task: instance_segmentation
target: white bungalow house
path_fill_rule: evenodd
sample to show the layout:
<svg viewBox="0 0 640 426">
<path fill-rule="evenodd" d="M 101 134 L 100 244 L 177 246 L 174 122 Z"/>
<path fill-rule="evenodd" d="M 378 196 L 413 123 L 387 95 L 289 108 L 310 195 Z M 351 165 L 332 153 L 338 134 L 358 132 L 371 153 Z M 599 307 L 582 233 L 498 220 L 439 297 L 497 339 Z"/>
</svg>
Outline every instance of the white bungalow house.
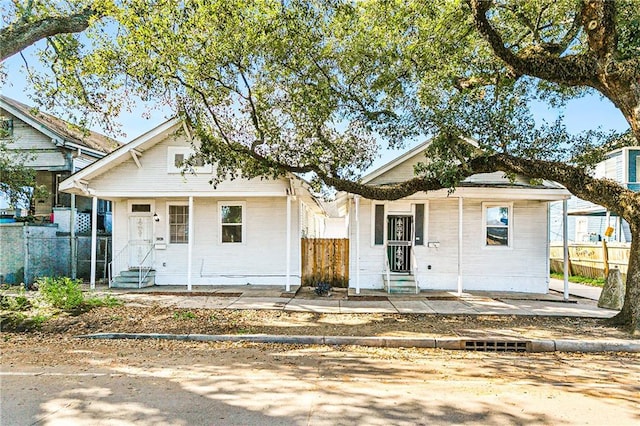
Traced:
<svg viewBox="0 0 640 426">
<path fill-rule="evenodd" d="M 194 153 L 188 131 L 180 120 L 172 119 L 118 149 L 109 155 L 61 182 L 60 190 L 113 201 L 113 253 L 111 286 L 174 285 L 217 285 L 264 284 L 283 285 L 289 290 L 291 286 L 300 284 L 300 237 L 319 235 L 323 226 L 323 209 L 303 181 L 293 176 L 279 179 L 239 179 L 223 182 L 215 188 L 209 183 L 214 172 L 211 165 L 196 166 L 191 172 L 182 173 L 182 162 Z"/>
<path fill-rule="evenodd" d="M 549 202 L 568 198 L 570 193 L 559 184 L 546 181 L 538 185 L 531 184 L 528 178 L 520 176 L 512 183 L 500 172 L 487 174 L 477 174 L 467 179 L 450 195 L 446 189 L 426 193 L 422 192 L 396 201 L 377 201 L 348 194 L 346 206 L 349 215 L 350 241 L 350 285 L 357 293 L 362 289 L 385 289 L 389 292 L 416 292 L 422 290 L 456 290 L 460 293 L 467 290 L 504 291 L 539 293 L 548 293 L 549 265 Z M 414 164 L 424 160 L 425 142 L 364 177 L 362 183 L 381 185 L 396 183 L 414 177 Z"/>
</svg>

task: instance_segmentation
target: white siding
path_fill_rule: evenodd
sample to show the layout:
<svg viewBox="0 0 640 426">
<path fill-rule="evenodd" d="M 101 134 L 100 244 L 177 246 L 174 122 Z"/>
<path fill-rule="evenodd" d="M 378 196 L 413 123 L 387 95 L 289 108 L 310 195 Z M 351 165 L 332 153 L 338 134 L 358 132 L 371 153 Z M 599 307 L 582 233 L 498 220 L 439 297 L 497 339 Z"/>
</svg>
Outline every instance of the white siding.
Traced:
<svg viewBox="0 0 640 426">
<path fill-rule="evenodd" d="M 222 198 L 194 198 L 194 211 L 190 213 L 194 224 L 192 279 L 192 285 L 259 284 L 285 285 L 286 266 L 286 196 L 263 198 L 234 199 Z M 167 249 L 159 249 L 155 251 L 154 267 L 156 271 L 156 285 L 187 285 L 187 244 L 169 244 L 167 221 L 168 204 L 175 202 L 184 202 L 188 199 L 184 197 L 179 199 L 155 199 L 155 211 L 159 214 L 160 222 L 154 222 L 154 238 L 163 238 Z M 246 236 L 244 243 L 234 244 L 221 244 L 219 230 L 218 201 L 245 202 Z M 128 205 L 126 199 L 114 205 L 114 254 L 126 245 L 128 240 Z M 296 214 L 292 214 L 291 233 L 291 254 L 290 265 L 293 285 L 300 284 L 300 243 L 298 219 Z M 295 201 L 292 204 L 292 213 L 299 207 Z"/>
<path fill-rule="evenodd" d="M 482 202 L 491 200 L 475 200 L 465 199 L 463 214 L 463 245 L 462 262 L 463 290 L 513 291 L 546 293 L 548 276 L 546 255 L 547 231 L 546 203 L 535 201 L 514 201 L 513 222 L 510 229 L 513 234 L 512 247 L 485 247 L 482 223 Z M 455 290 L 457 285 L 458 237 L 458 198 L 441 200 L 428 200 L 427 219 L 425 241 L 438 242 L 438 247 L 416 246 L 415 250 L 418 267 L 418 279 L 421 289 L 438 289 Z M 360 282 L 362 288 L 383 288 L 383 272 L 385 268 L 385 247 L 373 245 L 371 200 L 362 200 L 360 216 L 361 241 L 360 246 Z M 351 222 L 351 286 L 355 286 L 355 218 Z M 394 202 L 387 202 L 386 211 L 395 210 Z M 427 199 L 413 201 L 426 203 Z"/>
<path fill-rule="evenodd" d="M 214 189 L 210 182 L 212 174 L 198 174 L 200 175 L 167 173 L 168 150 L 169 146 L 190 146 L 183 136 L 176 138 L 170 137 L 155 145 L 140 156 L 139 160 L 142 165 L 139 169 L 132 158 L 91 180 L 91 187 L 105 194 L 119 194 L 123 196 L 131 196 L 149 194 L 156 192 L 174 192 L 178 197 L 193 192 L 244 192 L 250 195 L 257 192 L 270 193 L 284 193 L 289 184 L 285 179 L 275 180 L 262 179 L 257 178 L 251 180 L 239 179 L 223 182 Z"/>
<path fill-rule="evenodd" d="M 64 154 L 61 149 L 52 142 L 50 137 L 39 131 L 23 121 L 4 110 L 0 110 L 2 114 L 13 119 L 13 137 L 9 145 L 9 149 L 14 150 L 27 151 L 32 153 L 25 165 L 34 168 L 44 170 L 51 168 L 63 168 L 68 165 Z"/>
<path fill-rule="evenodd" d="M 623 182 L 623 162 L 622 151 L 617 152 L 609 155 L 608 158 L 604 162 L 604 177 L 614 180 L 618 182 Z"/>
<path fill-rule="evenodd" d="M 427 161 L 424 152 L 420 152 L 405 161 L 385 172 L 373 179 L 368 183 L 372 185 L 381 185 L 403 181 L 410 179 L 415 177 L 414 167 L 417 163 Z"/>
</svg>

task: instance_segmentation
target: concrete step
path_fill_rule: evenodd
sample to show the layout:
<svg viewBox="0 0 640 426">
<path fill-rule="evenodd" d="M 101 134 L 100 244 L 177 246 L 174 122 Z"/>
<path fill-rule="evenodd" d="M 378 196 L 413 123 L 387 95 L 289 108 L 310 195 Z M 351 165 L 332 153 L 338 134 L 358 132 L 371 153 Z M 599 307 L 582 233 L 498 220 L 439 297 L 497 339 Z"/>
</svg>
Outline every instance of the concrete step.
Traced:
<svg viewBox="0 0 640 426">
<path fill-rule="evenodd" d="M 122 271 L 118 276 L 114 277 L 112 281 L 110 286 L 113 288 L 138 288 L 139 274 L 139 270 L 130 270 L 126 271 Z M 149 287 L 155 285 L 155 271 L 150 271 L 141 284 L 141 287 Z"/>
<path fill-rule="evenodd" d="M 137 279 L 139 275 L 139 269 L 135 269 L 131 268 L 133 269 L 125 270 L 120 272 L 119 276 L 128 277 L 134 277 Z M 153 269 L 149 271 L 149 276 L 155 276 L 155 269 L 154 271 Z M 147 272 L 143 270 L 143 275 Z"/>
<path fill-rule="evenodd" d="M 396 273 L 389 275 L 389 280 L 387 280 L 387 276 L 385 273 L 383 276 L 383 280 L 385 285 L 385 289 L 392 294 L 416 294 L 415 281 L 415 277 L 410 274 L 402 274 Z"/>
<path fill-rule="evenodd" d="M 393 286 L 388 290 L 390 294 L 416 294 L 416 290 L 415 285 L 411 286 L 395 287 Z"/>
</svg>

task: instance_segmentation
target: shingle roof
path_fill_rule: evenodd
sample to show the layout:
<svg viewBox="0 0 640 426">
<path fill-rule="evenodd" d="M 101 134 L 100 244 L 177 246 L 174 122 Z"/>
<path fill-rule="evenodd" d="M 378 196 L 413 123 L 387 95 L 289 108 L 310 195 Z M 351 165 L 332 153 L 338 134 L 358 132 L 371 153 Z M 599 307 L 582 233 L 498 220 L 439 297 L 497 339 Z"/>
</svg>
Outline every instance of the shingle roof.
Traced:
<svg viewBox="0 0 640 426">
<path fill-rule="evenodd" d="M 102 134 L 93 131 L 82 129 L 52 115 L 45 113 L 13 99 L 0 95 L 0 100 L 14 108 L 24 115 L 29 117 L 59 136 L 65 140 L 88 148 L 106 153 L 110 153 L 122 145 L 119 142 Z"/>
</svg>

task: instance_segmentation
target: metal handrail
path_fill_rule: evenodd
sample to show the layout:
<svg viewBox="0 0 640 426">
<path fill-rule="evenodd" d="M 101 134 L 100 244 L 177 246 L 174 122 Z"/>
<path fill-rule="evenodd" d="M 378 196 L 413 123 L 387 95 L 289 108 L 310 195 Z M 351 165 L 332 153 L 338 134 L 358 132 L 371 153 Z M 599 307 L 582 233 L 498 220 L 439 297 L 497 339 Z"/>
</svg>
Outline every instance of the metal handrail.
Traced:
<svg viewBox="0 0 640 426">
<path fill-rule="evenodd" d="M 411 256 L 411 260 L 413 267 L 413 275 L 416 288 L 416 294 L 419 294 L 418 272 L 418 262 L 417 264 L 414 247 L 413 244 L 410 248 Z"/>
<path fill-rule="evenodd" d="M 154 252 L 154 247 L 152 244 L 150 248 L 148 251 L 140 262 L 138 266 L 138 272 L 139 276 L 138 283 L 138 288 L 142 288 L 142 282 L 149 276 L 151 269 L 152 271 L 152 266 L 146 267 L 143 266 L 150 254 Z M 142 273 L 143 269 L 147 270 L 146 271 L 144 275 L 144 277 Z"/>
<path fill-rule="evenodd" d="M 385 269 L 387 281 L 387 285 L 386 285 L 388 294 L 389 293 L 391 293 L 391 283 L 390 278 L 391 280 L 390 271 L 389 257 L 388 250 L 388 246 L 386 245 L 383 247 L 385 248 L 384 252 L 385 260 Z"/>
<path fill-rule="evenodd" d="M 112 261 L 108 265 L 108 281 L 110 286 L 113 281 L 114 277 L 114 263 L 116 266 L 121 264 L 123 258 L 128 259 L 128 254 L 129 244 L 126 244 L 117 254 L 112 257 Z M 127 269 L 128 265 L 128 260 L 127 262 L 127 267 L 123 268 L 119 266 L 118 270 L 122 270 Z M 122 256 L 126 253 L 126 257 Z"/>
</svg>

